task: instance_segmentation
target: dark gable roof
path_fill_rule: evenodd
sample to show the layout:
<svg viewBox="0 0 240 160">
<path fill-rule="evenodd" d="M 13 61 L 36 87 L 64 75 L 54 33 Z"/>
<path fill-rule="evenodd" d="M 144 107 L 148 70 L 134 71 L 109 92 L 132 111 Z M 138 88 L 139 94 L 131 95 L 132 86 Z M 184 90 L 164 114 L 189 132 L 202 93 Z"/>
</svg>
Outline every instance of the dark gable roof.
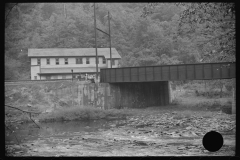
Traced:
<svg viewBox="0 0 240 160">
<path fill-rule="evenodd" d="M 32 48 L 28 49 L 28 56 L 31 57 L 62 57 L 67 56 L 65 57 L 72 56 L 95 56 L 96 54 L 96 49 L 94 48 L 53 48 L 37 49 Z M 97 49 L 98 53 L 98 56 L 105 56 L 105 58 L 110 58 L 110 48 L 99 48 Z M 121 58 L 121 57 L 115 48 L 112 48 L 111 50 L 112 54 L 112 58 Z"/>
</svg>

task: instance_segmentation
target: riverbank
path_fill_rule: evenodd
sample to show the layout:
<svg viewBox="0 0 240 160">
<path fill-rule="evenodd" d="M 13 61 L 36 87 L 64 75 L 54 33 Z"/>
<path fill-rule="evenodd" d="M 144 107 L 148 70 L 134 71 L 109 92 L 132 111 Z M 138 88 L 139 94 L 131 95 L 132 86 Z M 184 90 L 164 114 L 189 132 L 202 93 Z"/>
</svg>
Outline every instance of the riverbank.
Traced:
<svg viewBox="0 0 240 160">
<path fill-rule="evenodd" d="M 91 106 L 74 106 L 76 107 L 63 108 L 59 108 L 53 109 L 48 112 L 40 112 L 39 109 L 29 109 L 26 107 L 17 107 L 23 110 L 25 110 L 33 112 L 38 112 L 41 114 L 31 114 L 31 118 L 36 122 L 44 123 L 44 122 L 75 121 L 84 120 L 105 119 L 121 119 L 127 116 L 129 116 L 135 113 L 134 111 L 129 111 L 132 109 L 120 109 L 122 110 L 114 109 L 104 110 L 99 108 L 95 108 Z M 6 117 L 5 121 L 8 123 L 13 123 L 18 124 L 31 122 L 33 121 L 29 118 L 29 114 L 21 112 L 20 110 L 16 110 L 11 108 L 5 107 L 5 113 Z"/>
<path fill-rule="evenodd" d="M 90 103 L 92 104 L 83 105 L 81 96 L 84 97 L 85 101 L 91 100 L 95 100 L 95 91 L 94 93 L 86 88 L 82 90 L 78 90 L 77 86 L 81 84 L 80 82 L 63 82 L 59 81 L 59 82 L 29 84 L 9 85 L 5 86 L 5 104 L 7 104 L 22 110 L 35 112 L 39 112 L 39 114 L 31 114 L 32 119 L 38 122 L 69 121 L 95 119 L 116 119 L 125 117 L 131 115 L 139 114 L 141 112 L 150 112 L 144 108 L 134 109 L 129 106 L 128 109 L 115 109 L 110 106 L 105 111 L 103 106 L 106 105 L 95 106 L 98 102 Z M 205 93 L 203 94 L 196 94 L 196 89 L 204 86 L 201 85 L 188 84 L 180 90 L 178 89 L 172 90 L 173 100 L 170 106 L 166 106 L 168 109 L 172 109 L 176 111 L 187 110 L 198 110 L 219 111 L 223 111 L 224 113 L 231 114 L 231 96 L 229 96 L 230 91 L 224 90 L 222 99 L 219 95 L 217 91 L 203 91 L 198 89 L 198 93 Z M 6 121 L 8 124 L 32 122 L 28 114 L 5 106 L 5 113 Z M 72 93 L 77 89 L 78 97 L 74 97 Z M 163 110 L 165 106 L 158 106 L 159 109 Z M 83 95 L 82 91 L 87 92 L 85 96 Z M 212 94 L 215 96 L 208 97 Z M 149 113 L 154 115 L 154 112 Z M 55 91 L 59 89 L 59 92 Z"/>
<path fill-rule="evenodd" d="M 177 156 L 181 155 L 186 156 L 210 156 L 214 155 L 219 156 L 233 156 L 235 152 L 236 116 L 231 114 L 231 97 L 226 96 L 222 98 L 217 97 L 211 98 L 204 96 L 194 94 L 191 90 L 173 91 L 175 98 L 170 106 L 156 106 L 141 108 L 110 109 L 105 110 L 92 105 L 86 106 L 75 105 L 70 101 L 55 101 L 53 93 L 45 88 L 45 90 L 40 86 L 31 86 L 36 88 L 29 88 L 25 89 L 21 87 L 11 91 L 9 95 L 5 96 L 6 102 L 13 106 L 26 111 L 37 112 L 41 112 L 38 114 L 31 114 L 31 121 L 29 114 L 5 106 L 5 124 L 9 129 L 5 129 L 6 145 L 6 152 L 8 156 Z M 224 139 L 224 145 L 218 152 L 212 153 L 205 150 L 201 143 L 204 135 L 211 130 L 217 131 L 223 135 Z M 28 99 L 34 98 L 34 105 L 27 107 Z M 32 96 L 30 90 L 36 91 Z M 35 125 L 32 120 L 36 123 Z"/>
<path fill-rule="evenodd" d="M 177 106 L 166 106 L 162 107 L 151 107 L 143 109 L 133 109 L 125 110 L 132 114 L 123 119 L 111 120 L 107 120 L 73 121 L 42 123 L 41 128 L 37 128 L 34 124 L 23 124 L 21 129 L 14 129 L 14 133 L 20 141 L 20 145 L 14 143 L 15 139 L 11 134 L 10 142 L 6 147 L 7 151 L 10 156 L 97 156 L 233 156 L 235 153 L 235 136 L 236 132 L 235 127 L 235 115 L 226 114 L 219 111 L 195 110 L 184 108 Z M 202 139 L 205 134 L 212 130 L 217 131 L 223 135 L 224 141 L 224 145 L 219 151 L 212 153 L 205 150 L 202 144 Z"/>
<path fill-rule="evenodd" d="M 135 115 L 140 114 L 155 114 L 156 109 L 162 112 L 171 110 L 178 112 L 189 110 L 190 111 L 221 111 L 230 115 L 231 111 L 231 99 L 227 98 L 215 99 L 209 99 L 197 97 L 188 97 L 186 98 L 182 97 L 175 100 L 172 105 L 155 107 L 155 110 L 153 110 L 151 110 L 151 107 L 139 109 L 130 108 L 128 109 L 112 109 L 104 110 L 100 108 L 97 108 L 93 106 L 79 106 L 67 107 L 55 108 L 53 107 L 45 110 L 46 106 L 42 106 L 40 105 L 36 107 L 18 106 L 19 109 L 34 112 L 38 112 L 41 114 L 31 114 L 31 118 L 37 122 L 41 122 L 41 123 L 45 122 L 64 121 L 73 121 L 97 119 L 121 119 L 127 116 Z M 11 123 L 19 124 L 22 123 L 32 122 L 28 114 L 5 106 L 5 114 L 6 119 L 5 119 L 8 124 Z"/>
</svg>

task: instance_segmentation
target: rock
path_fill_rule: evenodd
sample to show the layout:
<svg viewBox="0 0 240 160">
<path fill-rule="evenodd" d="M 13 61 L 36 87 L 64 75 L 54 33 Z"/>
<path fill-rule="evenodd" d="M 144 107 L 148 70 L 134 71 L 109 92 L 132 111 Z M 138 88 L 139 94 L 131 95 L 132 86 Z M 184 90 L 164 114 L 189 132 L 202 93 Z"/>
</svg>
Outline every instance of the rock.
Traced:
<svg viewBox="0 0 240 160">
<path fill-rule="evenodd" d="M 190 127 L 185 128 L 188 130 L 192 129 L 192 127 L 188 126 Z"/>
<path fill-rule="evenodd" d="M 200 150 L 195 148 L 191 148 L 189 149 L 188 150 L 188 151 L 193 152 L 200 152 Z"/>
<path fill-rule="evenodd" d="M 116 124 L 111 124 L 110 126 L 112 127 L 116 127 Z"/>
<path fill-rule="evenodd" d="M 181 146 L 176 149 L 180 150 L 185 150 L 187 148 L 185 146 Z"/>
<path fill-rule="evenodd" d="M 44 112 L 49 113 L 53 111 L 53 109 L 51 108 L 48 109 Z"/>
</svg>

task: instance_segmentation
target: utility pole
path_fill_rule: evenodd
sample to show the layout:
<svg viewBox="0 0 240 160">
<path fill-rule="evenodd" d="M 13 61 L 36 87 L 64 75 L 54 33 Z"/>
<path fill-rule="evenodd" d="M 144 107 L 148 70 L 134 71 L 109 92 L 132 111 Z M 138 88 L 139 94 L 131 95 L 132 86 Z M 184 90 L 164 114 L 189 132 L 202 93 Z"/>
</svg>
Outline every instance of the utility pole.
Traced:
<svg viewBox="0 0 240 160">
<path fill-rule="evenodd" d="M 73 69 L 71 70 L 72 74 L 72 83 L 73 81 Z"/>
<path fill-rule="evenodd" d="M 63 3 L 63 17 L 65 17 L 65 3 Z"/>
<path fill-rule="evenodd" d="M 98 81 L 98 59 L 97 46 L 97 40 L 96 37 L 97 39 L 96 35 L 97 37 L 96 32 L 96 19 L 95 6 L 95 2 L 94 4 L 94 27 L 95 37 L 95 41 L 96 55 L 96 78 Z"/>
<path fill-rule="evenodd" d="M 110 15 L 108 10 L 108 17 L 109 31 L 109 36 L 110 50 L 110 63 L 112 69 L 112 59 L 111 46 L 111 38 L 110 25 Z"/>
<path fill-rule="evenodd" d="M 63 17 L 66 18 L 67 16 L 66 8 L 66 4 L 64 2 L 63 5 Z"/>
<path fill-rule="evenodd" d="M 96 58 L 97 56 L 97 50 L 96 35 L 96 30 L 97 30 L 109 36 L 109 40 L 110 52 L 110 65 L 112 69 L 112 59 L 111 44 L 111 36 L 110 21 L 110 17 L 111 19 L 110 14 L 108 10 L 108 21 L 109 29 L 109 33 L 107 33 L 96 27 L 96 22 L 95 7 L 95 2 L 94 4 L 94 18 L 95 32 L 95 37 L 96 51 Z M 96 67 L 98 68 L 98 63 L 97 65 Z M 98 62 L 98 58 L 97 57 L 97 62 Z M 97 71 L 98 74 L 98 69 Z"/>
</svg>

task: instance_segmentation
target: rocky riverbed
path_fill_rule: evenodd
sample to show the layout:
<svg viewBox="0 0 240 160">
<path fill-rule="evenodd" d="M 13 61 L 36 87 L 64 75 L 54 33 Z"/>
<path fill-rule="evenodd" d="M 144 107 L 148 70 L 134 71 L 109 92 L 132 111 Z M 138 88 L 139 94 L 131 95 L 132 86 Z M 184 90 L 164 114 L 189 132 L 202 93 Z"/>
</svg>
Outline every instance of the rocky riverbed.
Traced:
<svg viewBox="0 0 240 160">
<path fill-rule="evenodd" d="M 152 109 L 147 112 L 142 111 L 140 114 L 129 116 L 124 119 L 112 120 L 100 120 L 82 121 L 66 122 L 42 123 L 40 129 L 33 124 L 28 124 L 20 125 L 18 129 L 14 128 L 15 132 L 11 134 L 6 133 L 6 154 L 9 156 L 235 156 L 235 116 L 219 112 L 201 111 L 180 111 Z M 205 134 L 212 130 L 217 131 L 223 135 L 224 143 L 221 149 L 216 152 L 210 152 L 205 149 L 202 144 L 202 139 Z M 14 135 L 18 138 L 19 144 L 18 144 Z"/>
</svg>

